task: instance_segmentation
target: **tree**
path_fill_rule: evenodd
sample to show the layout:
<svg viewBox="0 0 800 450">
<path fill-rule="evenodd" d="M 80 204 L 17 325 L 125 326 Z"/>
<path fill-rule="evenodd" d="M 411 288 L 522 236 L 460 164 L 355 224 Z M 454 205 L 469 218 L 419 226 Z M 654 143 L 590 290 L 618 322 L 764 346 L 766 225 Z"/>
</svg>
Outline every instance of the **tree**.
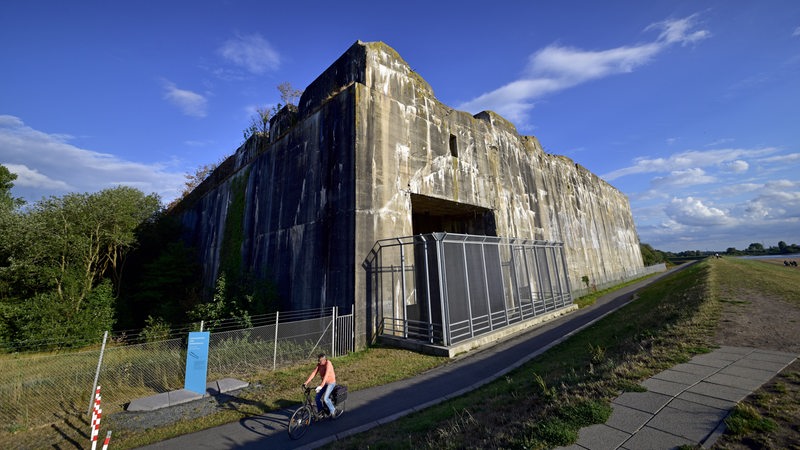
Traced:
<svg viewBox="0 0 800 450">
<path fill-rule="evenodd" d="M 73 194 L 41 200 L 19 215 L 13 223 L 11 245 L 7 245 L 10 264 L 0 272 L 0 281 L 8 287 L 0 300 L 14 311 L 9 320 L 20 320 L 26 326 L 16 329 L 19 339 L 87 338 L 113 325 L 114 307 L 114 288 L 119 286 L 121 271 L 126 254 L 137 245 L 135 230 L 144 222 L 151 219 L 160 208 L 160 200 L 156 194 L 146 195 L 132 187 L 118 187 L 91 194 Z"/>
<path fill-rule="evenodd" d="M 778 246 L 780 253 L 789 253 L 788 246 L 785 241 L 779 241 L 778 244 Z"/>
<path fill-rule="evenodd" d="M 280 93 L 281 98 L 281 102 L 286 105 L 297 105 L 297 101 L 303 95 L 303 90 L 295 89 L 290 82 L 286 81 L 286 82 L 281 83 L 276 87 Z"/>
<path fill-rule="evenodd" d="M 644 243 L 640 243 L 640 251 L 642 255 L 643 262 L 645 266 L 649 266 L 668 261 L 664 253 L 660 251 L 653 248 L 650 244 Z"/>
<path fill-rule="evenodd" d="M 17 179 L 17 175 L 9 171 L 7 167 L 0 165 L 0 212 L 9 212 L 24 204 L 24 200 L 11 196 L 11 190 L 14 186 L 13 181 Z"/>
<path fill-rule="evenodd" d="M 747 251 L 752 252 L 763 252 L 764 250 L 763 244 L 759 243 L 752 243 L 748 246 Z"/>
<path fill-rule="evenodd" d="M 295 89 L 290 82 L 284 82 L 276 86 L 280 94 L 281 102 L 271 108 L 258 106 L 256 109 L 256 113 L 251 116 L 249 126 L 243 130 L 243 137 L 246 142 L 254 134 L 260 134 L 264 136 L 269 136 L 269 123 L 272 117 L 280 111 L 284 105 L 296 105 L 297 100 L 302 96 L 304 90 Z"/>
<path fill-rule="evenodd" d="M 243 136 L 245 141 L 255 134 L 258 134 L 269 137 L 270 121 L 274 114 L 280 109 L 281 105 L 279 104 L 271 109 L 265 107 L 257 106 L 255 114 L 251 115 L 249 126 L 243 131 Z"/>
</svg>

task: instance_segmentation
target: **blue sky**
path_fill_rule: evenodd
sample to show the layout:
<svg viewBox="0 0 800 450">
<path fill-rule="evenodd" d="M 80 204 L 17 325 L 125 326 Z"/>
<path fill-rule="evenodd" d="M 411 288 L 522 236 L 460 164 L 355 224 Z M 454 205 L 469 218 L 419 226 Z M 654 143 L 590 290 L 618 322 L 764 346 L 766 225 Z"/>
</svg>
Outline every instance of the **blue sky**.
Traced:
<svg viewBox="0 0 800 450">
<path fill-rule="evenodd" d="M 166 203 L 179 193 L 186 173 L 234 152 L 255 109 L 279 102 L 278 84 L 287 81 L 302 89 L 357 40 L 382 41 L 393 47 L 433 88 L 440 102 L 474 113 L 491 108 L 511 120 L 522 134 L 535 135 L 549 153 L 566 155 L 611 183 L 629 197 L 640 240 L 662 250 L 722 250 L 757 242 L 774 247 L 779 240 L 800 244 L 800 1 L 661 1 L 457 2 L 271 2 L 257 1 L 73 2 L 32 0 L 5 2 L 0 17 L 0 162 L 19 175 L 12 193 L 31 202 L 46 196 L 95 191 L 122 183 L 160 194 Z"/>
</svg>

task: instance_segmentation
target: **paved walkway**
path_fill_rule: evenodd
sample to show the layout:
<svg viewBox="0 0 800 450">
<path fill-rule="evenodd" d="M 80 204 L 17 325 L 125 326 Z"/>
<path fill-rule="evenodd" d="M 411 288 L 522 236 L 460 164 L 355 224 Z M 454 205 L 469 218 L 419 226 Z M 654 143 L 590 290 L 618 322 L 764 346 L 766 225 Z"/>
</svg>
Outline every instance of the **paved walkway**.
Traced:
<svg viewBox="0 0 800 450">
<path fill-rule="evenodd" d="M 264 449 L 315 448 L 393 421 L 399 418 L 469 392 L 509 372 L 630 302 L 636 290 L 689 265 L 685 264 L 679 268 L 627 287 L 599 299 L 593 305 L 539 326 L 501 343 L 458 359 L 413 378 L 349 393 L 346 414 L 336 421 L 326 421 L 314 424 L 302 439 L 295 441 L 289 440 L 286 425 L 294 408 L 273 412 L 153 444 L 147 449 Z M 654 377 L 648 395 L 663 395 L 671 400 L 670 394 L 659 394 L 657 384 L 664 388 L 674 381 Z M 665 409 L 666 402 L 650 408 L 651 414 L 663 410 L 665 414 L 680 410 L 678 401 Z M 706 387 L 704 383 L 693 382 L 681 400 L 698 393 L 692 391 Z M 591 434 L 581 433 L 582 443 L 590 446 L 585 448 L 615 448 L 592 446 L 595 439 Z M 714 370 L 720 374 L 715 380 L 737 375 L 717 370 L 727 368 L 729 364 Z M 631 405 L 619 404 L 614 410 L 631 409 Z M 746 390 L 739 388 L 730 388 L 743 395 Z M 625 394 L 617 400 L 625 401 L 629 394 Z M 769 370 L 774 374 L 779 370 L 776 366 Z M 656 431 L 655 422 L 647 425 Z M 706 354 L 707 366 L 712 362 Z M 627 428 L 632 431 L 639 429 L 632 426 Z M 616 413 L 614 420 L 623 417 Z M 633 445 L 632 449 L 646 448 Z M 228 406 L 235 407 L 235 401 Z"/>
<path fill-rule="evenodd" d="M 701 445 L 709 448 L 724 431 L 724 420 L 735 405 L 772 378 L 795 360 L 797 355 L 779 352 L 737 347 L 723 347 L 708 354 L 697 355 L 688 362 L 664 371 L 641 383 L 648 392 L 626 392 L 612 402 L 613 412 L 606 424 L 595 425 L 581 429 L 577 443 L 560 450 L 575 450 L 628 449 L 633 450 L 670 449 L 686 445 Z"/>
</svg>

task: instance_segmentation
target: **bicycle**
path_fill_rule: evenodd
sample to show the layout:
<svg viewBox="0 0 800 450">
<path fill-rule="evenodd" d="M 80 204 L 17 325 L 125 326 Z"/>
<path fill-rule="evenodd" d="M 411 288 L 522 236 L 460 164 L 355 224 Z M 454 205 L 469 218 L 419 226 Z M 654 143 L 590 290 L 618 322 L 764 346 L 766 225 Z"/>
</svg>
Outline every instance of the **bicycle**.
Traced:
<svg viewBox="0 0 800 450">
<path fill-rule="evenodd" d="M 288 426 L 288 433 L 291 439 L 295 440 L 301 438 L 305 433 L 312 423 L 323 420 L 329 417 L 337 419 L 344 413 L 345 407 L 346 393 L 343 398 L 339 398 L 332 393 L 331 398 L 337 412 L 332 417 L 326 412 L 317 411 L 316 403 L 312 398 L 311 393 L 314 388 L 303 386 L 305 399 L 303 404 L 294 412 L 290 419 Z"/>
</svg>

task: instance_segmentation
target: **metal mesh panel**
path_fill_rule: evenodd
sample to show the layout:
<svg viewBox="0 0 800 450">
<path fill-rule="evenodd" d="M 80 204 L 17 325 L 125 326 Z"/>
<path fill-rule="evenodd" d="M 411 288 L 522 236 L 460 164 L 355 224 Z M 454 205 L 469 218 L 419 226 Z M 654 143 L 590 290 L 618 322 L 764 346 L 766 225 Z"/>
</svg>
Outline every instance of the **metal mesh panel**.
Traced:
<svg viewBox="0 0 800 450">
<path fill-rule="evenodd" d="M 462 244 L 446 242 L 443 245 L 445 281 L 445 289 L 448 312 L 450 338 L 451 342 L 457 342 L 471 336 L 470 325 L 470 317 L 468 295 L 468 287 L 465 269 L 465 263 Z"/>
<path fill-rule="evenodd" d="M 571 301 L 562 244 L 555 243 L 495 237 L 435 233 L 427 235 L 389 239 L 377 242 L 363 266 L 368 273 L 368 293 L 372 308 L 374 329 L 387 335 L 427 341 L 448 345 L 569 305 Z M 388 291 L 383 285 L 387 283 L 394 287 Z M 387 274 L 391 274 L 391 280 L 386 281 Z"/>
</svg>

